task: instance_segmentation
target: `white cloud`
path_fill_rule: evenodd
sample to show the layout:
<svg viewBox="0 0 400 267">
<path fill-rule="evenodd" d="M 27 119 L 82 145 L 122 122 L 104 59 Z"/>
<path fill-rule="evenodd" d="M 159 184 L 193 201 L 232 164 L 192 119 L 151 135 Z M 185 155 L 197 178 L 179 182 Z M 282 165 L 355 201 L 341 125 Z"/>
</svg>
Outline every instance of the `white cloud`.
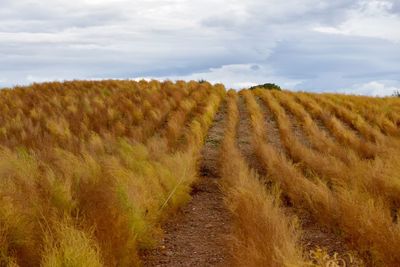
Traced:
<svg viewBox="0 0 400 267">
<path fill-rule="evenodd" d="M 149 78 L 155 78 L 179 80 L 199 80 L 204 79 L 213 83 L 223 83 L 228 88 L 238 89 L 245 88 L 258 84 L 261 84 L 269 82 L 280 84 L 283 88 L 292 88 L 301 82 L 300 80 L 289 79 L 275 75 L 274 76 L 273 70 L 265 66 L 254 64 L 237 64 L 233 65 L 227 65 L 217 68 L 211 68 L 208 70 L 203 72 L 195 73 L 189 75 L 166 77 L 146 77 Z"/>
<path fill-rule="evenodd" d="M 42 76 L 28 75 L 27 74 L 26 79 L 29 83 L 33 83 L 35 82 L 40 83 L 38 82 L 55 81 L 60 81 L 64 80 L 61 78 L 46 76 Z"/>
<path fill-rule="evenodd" d="M 347 11 L 347 17 L 345 21 L 337 26 L 320 26 L 314 27 L 314 30 L 318 32 L 330 34 L 336 34 L 351 35 L 369 37 L 375 37 L 389 40 L 397 42 L 400 42 L 400 15 L 390 12 L 394 6 L 392 1 L 378 0 L 368 0 L 360 2 L 356 8 Z"/>
<path fill-rule="evenodd" d="M 363 84 L 356 84 L 352 86 L 353 87 L 345 90 L 341 90 L 341 92 L 345 92 L 362 95 L 379 96 L 388 96 L 392 95 L 395 91 L 400 91 L 400 84 L 396 81 L 373 81 Z"/>
</svg>

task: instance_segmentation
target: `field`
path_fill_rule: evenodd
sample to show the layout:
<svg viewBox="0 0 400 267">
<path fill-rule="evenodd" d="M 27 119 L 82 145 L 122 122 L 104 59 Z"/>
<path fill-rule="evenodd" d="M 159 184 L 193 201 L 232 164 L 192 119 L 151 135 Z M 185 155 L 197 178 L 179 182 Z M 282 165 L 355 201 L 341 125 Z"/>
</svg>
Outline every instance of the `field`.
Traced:
<svg viewBox="0 0 400 267">
<path fill-rule="evenodd" d="M 46 83 L 0 90 L 0 266 L 240 266 L 400 266 L 400 226 L 398 222 L 400 199 L 400 98 L 393 97 L 381 98 L 332 94 L 316 94 L 260 89 L 233 91 L 220 84 L 212 85 L 208 82 L 108 81 L 74 81 L 61 83 Z"/>
</svg>

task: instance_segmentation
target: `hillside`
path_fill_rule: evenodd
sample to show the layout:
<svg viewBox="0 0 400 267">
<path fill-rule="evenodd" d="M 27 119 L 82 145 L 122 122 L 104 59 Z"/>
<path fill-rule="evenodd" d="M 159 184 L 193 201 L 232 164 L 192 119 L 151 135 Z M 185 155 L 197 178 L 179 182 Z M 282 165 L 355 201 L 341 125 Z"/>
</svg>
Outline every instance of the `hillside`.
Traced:
<svg viewBox="0 0 400 267">
<path fill-rule="evenodd" d="M 400 98 L 376 98 L 346 95 L 298 93 L 257 88 L 238 92 L 205 82 L 111 81 L 76 81 L 72 82 L 37 84 L 0 91 L 0 266 L 294 266 L 400 266 L 400 227 L 398 223 L 400 198 Z"/>
</svg>

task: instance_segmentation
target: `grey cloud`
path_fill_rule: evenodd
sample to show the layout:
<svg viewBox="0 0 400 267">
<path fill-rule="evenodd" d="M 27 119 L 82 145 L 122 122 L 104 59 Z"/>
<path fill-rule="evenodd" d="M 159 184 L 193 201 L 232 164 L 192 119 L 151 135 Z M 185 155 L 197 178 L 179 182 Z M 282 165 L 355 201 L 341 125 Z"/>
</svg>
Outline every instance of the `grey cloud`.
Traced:
<svg viewBox="0 0 400 267">
<path fill-rule="evenodd" d="M 382 79 L 395 80 L 399 78 L 399 71 L 378 71 L 366 72 L 365 71 L 355 74 L 350 74 L 342 76 L 347 79 L 366 79 L 377 78 Z"/>
<path fill-rule="evenodd" d="M 381 80 L 398 80 L 400 65 L 400 50 L 398 44 L 371 38 L 332 35 L 314 32 L 312 28 L 320 25 L 335 27 L 347 18 L 349 10 L 354 9 L 361 0 L 353 1 L 344 0 L 332 1 L 308 0 L 268 1 L 254 0 L 245 1 L 235 0 L 195 0 L 191 1 L 179 0 L 139 0 L 134 2 L 126 0 L 113 1 L 101 0 L 80 1 L 76 0 L 21 0 L 17 1 L 3 0 L 0 12 L 0 86 L 46 79 L 157 77 L 194 78 L 201 77 L 224 81 L 238 86 L 274 79 L 294 88 L 314 90 L 331 89 Z M 399 9 L 398 2 L 394 3 L 391 13 Z"/>
<path fill-rule="evenodd" d="M 307 80 L 302 84 L 298 85 L 298 88 L 304 85 L 304 89 L 313 88 L 318 88 L 322 90 L 324 81 L 326 84 L 325 88 L 330 89 L 336 87 L 347 86 L 351 84 L 371 80 L 397 78 L 400 71 L 400 57 L 398 45 L 387 41 L 373 39 L 371 38 L 323 35 L 315 33 L 309 33 L 304 40 L 292 39 L 279 44 L 267 62 L 273 66 L 276 73 L 281 76 Z"/>
<path fill-rule="evenodd" d="M 395 14 L 396 14 L 400 15 L 400 2 L 396 0 L 392 0 L 394 1 L 391 1 L 392 5 L 392 7 L 390 11 Z"/>
</svg>

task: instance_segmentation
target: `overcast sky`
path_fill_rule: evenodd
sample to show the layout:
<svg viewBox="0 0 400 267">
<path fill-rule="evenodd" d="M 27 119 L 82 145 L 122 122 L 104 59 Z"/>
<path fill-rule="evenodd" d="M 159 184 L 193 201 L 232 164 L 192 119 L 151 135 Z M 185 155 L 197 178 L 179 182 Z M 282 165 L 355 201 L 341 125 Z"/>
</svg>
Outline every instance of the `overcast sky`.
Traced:
<svg viewBox="0 0 400 267">
<path fill-rule="evenodd" d="M 343 92 L 374 95 L 387 95 L 400 88 L 400 0 L 241 0 L 7 0 L 0 0 L 0 87 L 50 80 L 109 78 L 117 78 L 204 79 L 214 82 L 223 82 L 229 87 L 240 88 L 259 83 L 274 82 L 286 88 L 295 90 Z"/>
</svg>

